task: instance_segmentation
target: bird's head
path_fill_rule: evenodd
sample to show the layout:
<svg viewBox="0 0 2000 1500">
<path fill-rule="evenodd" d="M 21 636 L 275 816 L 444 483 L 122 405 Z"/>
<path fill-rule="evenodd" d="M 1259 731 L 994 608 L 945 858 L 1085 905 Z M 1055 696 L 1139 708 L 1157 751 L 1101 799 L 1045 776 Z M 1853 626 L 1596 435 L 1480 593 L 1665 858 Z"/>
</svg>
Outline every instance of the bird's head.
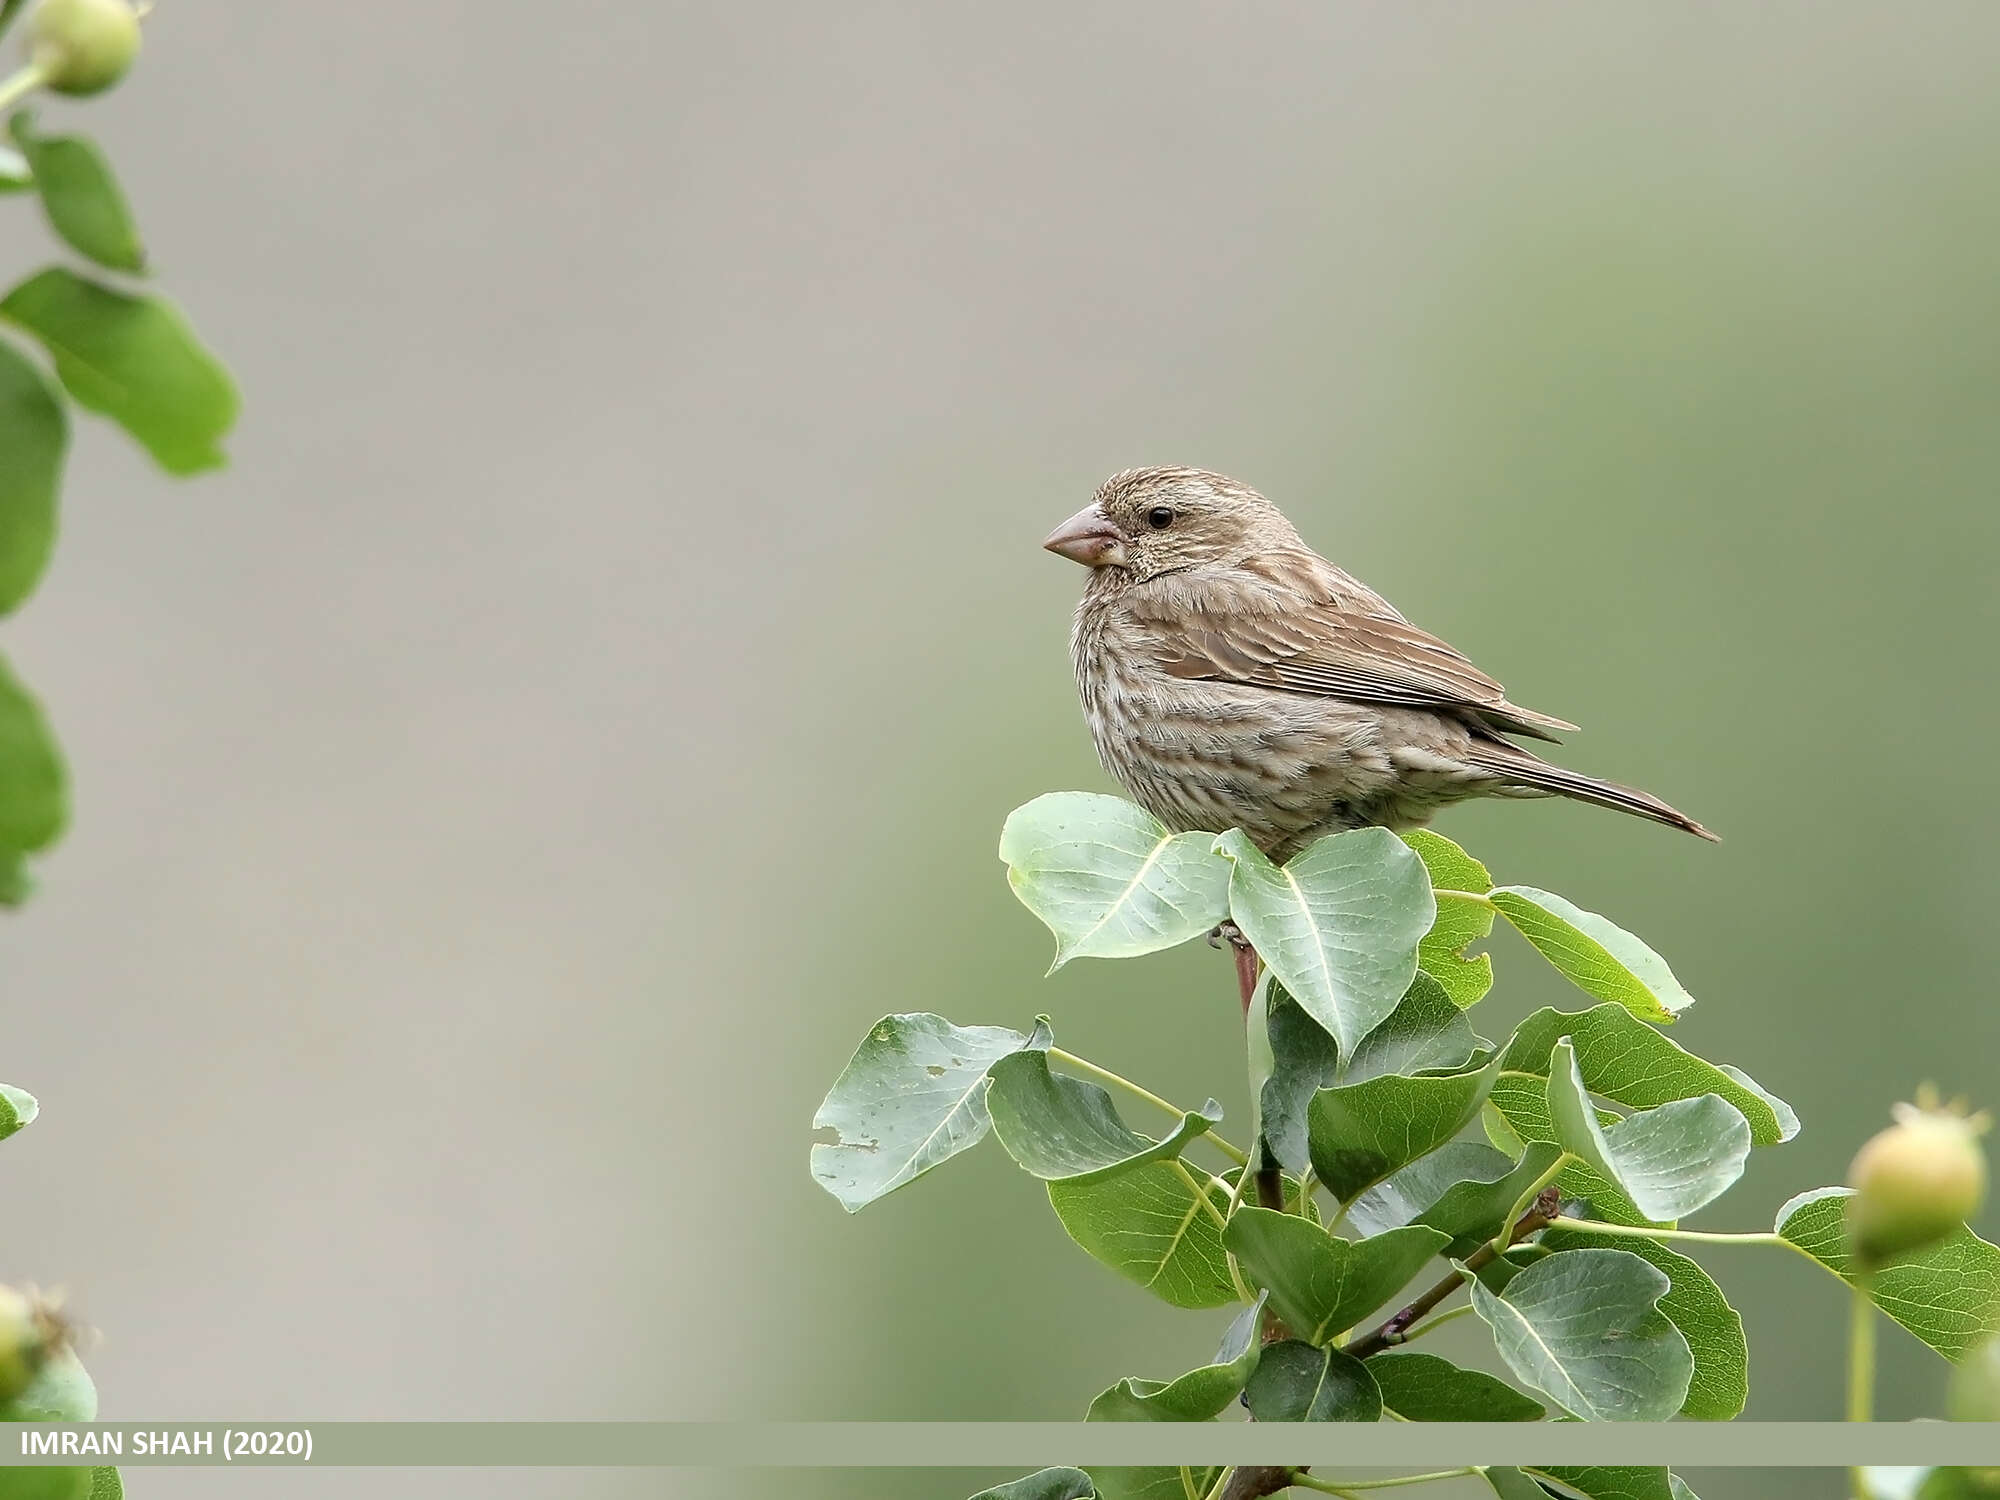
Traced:
<svg viewBox="0 0 2000 1500">
<path fill-rule="evenodd" d="M 1274 505 L 1248 486 L 1215 472 L 1184 468 L 1142 468 L 1120 472 L 1100 486 L 1089 505 L 1061 525 L 1042 544 L 1048 550 L 1096 570 L 1120 569 L 1136 581 L 1202 566 L 1227 566 L 1276 547 L 1299 546 L 1298 535 Z"/>
</svg>

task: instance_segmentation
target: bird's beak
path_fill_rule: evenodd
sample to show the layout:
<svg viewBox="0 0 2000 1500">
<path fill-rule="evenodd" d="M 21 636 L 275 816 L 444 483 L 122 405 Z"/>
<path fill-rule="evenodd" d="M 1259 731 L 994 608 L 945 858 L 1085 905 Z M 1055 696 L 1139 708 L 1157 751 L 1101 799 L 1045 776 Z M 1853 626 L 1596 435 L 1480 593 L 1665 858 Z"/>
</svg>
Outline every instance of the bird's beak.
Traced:
<svg viewBox="0 0 2000 1500">
<path fill-rule="evenodd" d="M 1078 512 L 1050 534 L 1043 544 L 1045 549 L 1088 567 L 1123 566 L 1127 561 L 1123 537 L 1117 526 L 1094 504 Z"/>
</svg>

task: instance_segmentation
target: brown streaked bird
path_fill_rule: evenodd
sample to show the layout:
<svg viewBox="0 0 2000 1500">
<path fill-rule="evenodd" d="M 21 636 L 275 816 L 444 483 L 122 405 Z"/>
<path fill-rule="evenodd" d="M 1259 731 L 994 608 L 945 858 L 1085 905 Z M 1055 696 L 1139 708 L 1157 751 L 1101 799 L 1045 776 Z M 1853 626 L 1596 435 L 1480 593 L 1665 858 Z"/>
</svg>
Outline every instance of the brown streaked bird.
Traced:
<svg viewBox="0 0 2000 1500">
<path fill-rule="evenodd" d="M 1043 546 L 1091 569 L 1072 629 L 1072 655 L 1083 706 L 1101 761 L 1139 803 L 1173 830 L 1241 828 L 1272 859 L 1281 863 L 1321 836 L 1370 824 L 1401 830 L 1424 826 L 1442 807 L 1468 798 L 1561 796 L 1627 812 L 1713 840 L 1700 824 L 1648 793 L 1554 766 L 1509 737 L 1550 741 L 1575 725 L 1510 703 L 1503 688 L 1453 647 L 1412 625 L 1384 599 L 1312 550 L 1278 508 L 1253 489 L 1221 474 L 1186 468 L 1140 468 L 1114 475 Z"/>
</svg>

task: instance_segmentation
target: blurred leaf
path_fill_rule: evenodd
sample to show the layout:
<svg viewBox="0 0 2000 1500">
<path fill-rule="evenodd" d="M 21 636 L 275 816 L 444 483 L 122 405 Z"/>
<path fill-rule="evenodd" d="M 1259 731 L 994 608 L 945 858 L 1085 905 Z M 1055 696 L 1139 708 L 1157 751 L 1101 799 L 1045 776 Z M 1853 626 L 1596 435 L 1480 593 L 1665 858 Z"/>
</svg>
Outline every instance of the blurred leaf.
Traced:
<svg viewBox="0 0 2000 1500">
<path fill-rule="evenodd" d="M 1940 1244 L 1891 1264 L 1873 1274 L 1869 1290 L 1874 1301 L 1885 1313 L 1945 1358 L 1955 1361 L 1986 1337 L 2000 1332 L 2000 1249 L 1962 1228 Z M 1778 1210 L 1776 1232 L 1852 1284 L 1851 1264 L 1844 1224 L 1844 1201 L 1853 1191 L 1841 1186 L 1801 1193 Z"/>
<path fill-rule="evenodd" d="M 144 270 L 145 255 L 137 226 L 107 160 L 93 141 L 83 136 L 42 136 L 36 132 L 33 112 L 22 109 L 11 118 L 11 134 L 32 171 L 49 224 L 60 237 L 81 255 L 113 269 L 136 273 Z"/>
<path fill-rule="evenodd" d="M 239 401 L 227 372 L 199 342 L 178 308 L 158 296 L 126 294 L 53 266 L 20 283 L 0 301 L 0 317 L 36 337 L 49 349 L 61 381 L 78 403 L 119 423 L 170 473 L 189 474 L 219 466 L 226 460 L 219 444 L 235 421 Z"/>
<path fill-rule="evenodd" d="M 1266 1300 L 1261 1294 L 1255 1303 L 1245 1309 L 1232 1321 L 1214 1361 L 1165 1383 L 1128 1376 L 1092 1400 L 1086 1421 L 1212 1421 L 1237 1398 L 1259 1361 L 1262 1311 Z"/>
<path fill-rule="evenodd" d="M 1532 1467 L 1527 1470 L 1531 1474 L 1553 1480 L 1570 1493 L 1592 1500 L 1673 1500 L 1669 1471 L 1664 1467 Z"/>
<path fill-rule="evenodd" d="M 1468 1008 L 1490 991 L 1494 979 L 1490 955 L 1465 956 L 1465 948 L 1489 935 L 1494 921 L 1493 909 L 1473 903 L 1449 899 L 1436 902 L 1436 917 L 1419 950 L 1419 967 L 1433 978 L 1457 1007 Z M 1492 887 L 1487 868 L 1451 840 L 1426 829 L 1400 835 L 1423 860 L 1432 888 L 1487 893 Z"/>
<path fill-rule="evenodd" d="M 1447 1243 L 1444 1235 L 1422 1227 L 1403 1227 L 1358 1242 L 1339 1239 L 1300 1218 L 1246 1205 L 1233 1216 L 1222 1239 L 1252 1283 L 1269 1291 L 1273 1309 L 1294 1334 L 1309 1344 L 1322 1345 L 1347 1330 L 1394 1295 Z"/>
<path fill-rule="evenodd" d="M 1222 1114 L 1212 1099 L 1204 1112 L 1188 1112 L 1171 1135 L 1157 1141 L 1130 1131 L 1119 1116 L 1107 1091 L 1095 1084 L 1051 1073 L 1045 1049 L 1029 1048 L 991 1063 L 986 1105 L 996 1135 L 1017 1164 L 1043 1180 L 1085 1180 L 1110 1176 L 1148 1162 L 1178 1157 L 1192 1140 L 1208 1131 Z"/>
<path fill-rule="evenodd" d="M 1498 1078 L 1488 1099 L 1484 1123 L 1489 1139 L 1502 1151 L 1517 1155 L 1533 1144 L 1556 1144 L 1558 1135 L 1549 1111 L 1545 1079 L 1508 1073 Z M 1587 1164 L 1574 1160 L 1566 1164 L 1555 1182 L 1564 1197 L 1589 1201 L 1597 1217 L 1612 1223 L 1641 1226 L 1651 1223 L 1617 1184 Z M 1615 1125 L 1621 1117 L 1602 1109 L 1598 1113 L 1600 1125 Z"/>
<path fill-rule="evenodd" d="M 1582 910 L 1561 897 L 1526 886 L 1494 888 L 1489 897 L 1507 918 L 1571 983 L 1599 999 L 1618 1003 L 1642 1019 L 1666 1024 L 1693 1002 L 1663 959 L 1638 938 L 1599 915 Z"/>
<path fill-rule="evenodd" d="M 2000 1469 L 1941 1466 L 1928 1470 L 1916 1492 L 1917 1500 L 1996 1500 L 2000 1495 Z"/>
<path fill-rule="evenodd" d="M 74 1353 L 65 1349 L 51 1355 L 25 1389 L 8 1402 L 0 1402 L 0 1422 L 86 1422 L 96 1420 L 98 1405 L 94 1383 Z"/>
<path fill-rule="evenodd" d="M 0 467 L 0 615 L 12 611 L 29 595 L 46 567 L 55 537 L 58 494 L 69 433 L 65 409 L 41 371 L 5 342 L 0 342 L 0 451 L 7 459 Z"/>
<path fill-rule="evenodd" d="M 1051 1205 L 1072 1239 L 1094 1258 L 1176 1307 L 1199 1308 L 1221 1306 L 1237 1300 L 1215 1216 L 1205 1210 L 1173 1163 L 1155 1162 L 1107 1179 L 1051 1182 L 1046 1185 Z M 1219 1213 L 1227 1209 L 1229 1193 L 1212 1182 L 1205 1183 L 1209 1201 Z"/>
<path fill-rule="evenodd" d="M 1755 1144 L 1768 1145 L 1791 1139 L 1799 1125 L 1789 1108 L 1737 1070 L 1717 1067 L 1691 1053 L 1617 1003 L 1605 1003 L 1577 1013 L 1544 1008 L 1524 1019 L 1503 1051 L 1505 1069 L 1547 1077 L 1555 1044 L 1562 1036 L 1570 1037 L 1582 1083 L 1592 1093 L 1639 1110 L 1711 1093 L 1728 1101 L 1749 1123 Z"/>
<path fill-rule="evenodd" d="M 1384 1408 L 1415 1422 L 1460 1421 L 1538 1421 L 1547 1414 L 1543 1405 L 1485 1372 L 1464 1369 L 1437 1356 L 1413 1352 L 1384 1352 L 1365 1362 L 1380 1389 Z"/>
<path fill-rule="evenodd" d="M 1308 1108 L 1310 1155 L 1323 1183 L 1343 1202 L 1384 1180 L 1404 1166 L 1446 1143 L 1477 1114 L 1499 1074 L 1500 1058 L 1496 1055 L 1482 1068 L 1462 1073 L 1412 1078 L 1387 1076 L 1319 1091 Z"/>
<path fill-rule="evenodd" d="M 61 756 L 39 705 L 0 660 L 0 850 L 14 855 L 45 849 L 61 832 L 67 820 L 67 779 Z"/>
<path fill-rule="evenodd" d="M 1228 865 L 1213 853 L 1214 836 L 1202 833 L 1173 834 L 1134 803 L 1101 794 L 1066 792 L 1041 795 L 1008 815 L 998 848 L 1015 895 L 1055 934 L 1059 947 L 1050 973 L 1075 957 L 1131 957 L 1170 947 L 1211 930 L 1227 916 Z"/>
<path fill-rule="evenodd" d="M 969 1500 L 1093 1500 L 1096 1492 L 1089 1475 L 1080 1469 L 1059 1467 L 1044 1469 L 1033 1474 L 986 1489 L 973 1496 Z"/>
<path fill-rule="evenodd" d="M 1099 1500 L 1185 1500 L 1190 1488 L 1197 1499 L 1206 1496 L 1222 1471 L 1218 1467 L 1188 1469 L 1185 1480 L 1182 1469 L 1168 1466 L 1136 1468 L 1093 1466 L 1087 1471 L 1095 1483 Z"/>
<path fill-rule="evenodd" d="M 1609 1126 L 1601 1124 L 1578 1071 L 1570 1041 L 1566 1037 L 1555 1044 L 1547 1087 L 1549 1110 L 1561 1145 L 1601 1174 L 1617 1182 L 1641 1213 L 1658 1222 L 1673 1222 L 1715 1200 L 1741 1177 L 1751 1144 L 1748 1122 L 1728 1102 L 1713 1094 L 1678 1100 L 1633 1114 Z"/>
<path fill-rule="evenodd" d="M 990 1125 L 985 1097 L 988 1069 L 1001 1058 L 1029 1046 L 1046 1048 L 1049 1039 L 1043 1026 L 1031 1038 L 1002 1027 L 959 1027 L 934 1013 L 892 1014 L 877 1022 L 843 1070 L 814 1117 L 814 1127 L 834 1130 L 837 1140 L 812 1145 L 812 1176 L 851 1213 L 909 1182 L 982 1139 Z"/>
<path fill-rule="evenodd" d="M 12 1085 L 0 1084 L 0 1141 L 5 1139 L 31 1123 L 38 1116 L 39 1106 L 34 1095 Z"/>
<path fill-rule="evenodd" d="M 1336 1040 L 1343 1055 L 1352 1056 L 1364 1036 L 1396 1010 L 1416 971 L 1416 951 L 1435 914 L 1424 866 L 1410 848 L 1384 829 L 1363 828 L 1320 839 L 1281 869 L 1270 862 L 1240 830 L 1230 830 L 1214 841 L 1214 848 L 1233 863 L 1228 884 L 1229 913 L 1292 998 Z"/>
<path fill-rule="evenodd" d="M 12 22 L 25 0 L 0 0 L 0 32 L 4 32 Z"/>
<path fill-rule="evenodd" d="M 1667 1276 L 1639 1256 L 1619 1250 L 1584 1249 L 1552 1254 L 1519 1271 L 1498 1295 L 1474 1278 L 1470 1284 L 1473 1306 L 1494 1331 L 1496 1346 L 1515 1375 L 1571 1413 L 1588 1421 L 1664 1421 L 1678 1412 L 1686 1397 L 1694 1365 L 1687 1342 L 1657 1305 L 1671 1285 Z"/>
<path fill-rule="evenodd" d="M 1245 1390 L 1245 1400 L 1254 1421 L 1265 1422 L 1380 1421 L 1382 1413 L 1381 1395 L 1364 1363 L 1331 1348 L 1319 1348 L 1294 1340 L 1286 1340 L 1267 1347 Z"/>
<path fill-rule="evenodd" d="M 1679 1414 L 1695 1420 L 1730 1420 L 1742 1413 L 1748 1398 L 1747 1347 L 1741 1318 L 1700 1264 L 1652 1240 L 1592 1235 L 1589 1231 L 1565 1226 L 1544 1231 L 1539 1242 L 1553 1252 L 1595 1245 L 1623 1249 L 1641 1256 L 1670 1278 L 1671 1287 L 1658 1305 L 1687 1340 L 1694 1363 L 1688 1394 Z"/>
</svg>

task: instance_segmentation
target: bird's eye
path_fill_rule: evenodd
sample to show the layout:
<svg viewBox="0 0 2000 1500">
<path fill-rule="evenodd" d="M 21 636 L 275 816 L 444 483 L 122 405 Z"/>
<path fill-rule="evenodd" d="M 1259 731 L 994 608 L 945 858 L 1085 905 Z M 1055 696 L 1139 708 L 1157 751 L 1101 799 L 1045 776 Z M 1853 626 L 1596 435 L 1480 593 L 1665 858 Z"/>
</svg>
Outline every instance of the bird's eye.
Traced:
<svg viewBox="0 0 2000 1500">
<path fill-rule="evenodd" d="M 1172 508 L 1163 505 L 1154 507 L 1148 511 L 1146 518 L 1149 525 L 1156 530 L 1164 530 L 1172 523 L 1175 513 Z"/>
</svg>

